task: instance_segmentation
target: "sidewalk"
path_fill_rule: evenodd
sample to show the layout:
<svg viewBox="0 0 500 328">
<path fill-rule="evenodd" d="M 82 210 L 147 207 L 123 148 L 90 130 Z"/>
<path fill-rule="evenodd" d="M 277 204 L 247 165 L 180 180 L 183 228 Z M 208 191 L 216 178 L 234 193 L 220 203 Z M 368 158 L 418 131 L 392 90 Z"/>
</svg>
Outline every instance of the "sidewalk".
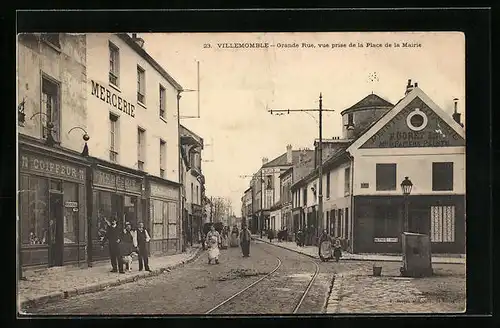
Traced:
<svg viewBox="0 0 500 328">
<path fill-rule="evenodd" d="M 279 242 L 275 240 L 271 243 L 267 240 L 257 235 L 252 235 L 252 238 L 272 245 L 290 250 L 299 253 L 315 258 L 319 258 L 317 246 L 309 246 L 299 247 L 293 242 Z M 402 262 L 402 255 L 392 255 L 370 254 L 353 254 L 343 251 L 341 260 L 373 261 L 388 262 Z M 466 260 L 464 254 L 463 257 L 455 257 L 433 256 L 432 261 L 433 264 L 465 264 Z"/>
<path fill-rule="evenodd" d="M 109 272 L 111 268 L 109 261 L 97 263 L 91 268 L 81 268 L 73 266 L 68 266 L 49 268 L 42 270 L 37 270 L 25 273 L 26 280 L 19 281 L 18 286 L 18 300 L 19 308 L 24 312 L 27 308 L 50 302 L 56 301 L 80 294 L 90 293 L 100 291 L 108 287 L 120 285 L 150 276 L 155 276 L 192 261 L 200 254 L 201 246 L 194 246 L 188 249 L 183 253 L 166 256 L 151 256 L 149 263 L 153 272 L 142 271 L 138 271 L 138 262 L 134 261 L 132 268 L 132 272 L 123 274 L 113 273 Z"/>
</svg>

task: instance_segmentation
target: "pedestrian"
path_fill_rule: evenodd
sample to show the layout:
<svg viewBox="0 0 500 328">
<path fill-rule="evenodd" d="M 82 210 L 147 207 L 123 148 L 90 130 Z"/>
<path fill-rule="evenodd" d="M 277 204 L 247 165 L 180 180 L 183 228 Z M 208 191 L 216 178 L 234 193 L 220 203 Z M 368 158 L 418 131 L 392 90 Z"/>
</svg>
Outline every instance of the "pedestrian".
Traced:
<svg viewBox="0 0 500 328">
<path fill-rule="evenodd" d="M 271 229 L 269 229 L 268 232 L 268 237 L 270 242 L 272 243 L 272 241 L 274 238 L 274 231 Z"/>
<path fill-rule="evenodd" d="M 243 257 L 249 257 L 251 236 L 250 232 L 245 224 L 243 226 L 239 236 Z"/>
<path fill-rule="evenodd" d="M 102 237 L 101 246 L 103 249 L 105 241 L 108 241 L 109 253 L 112 268 L 111 272 L 125 273 L 123 269 L 123 262 L 120 253 L 119 245 L 121 241 L 121 237 L 122 233 L 120 229 L 117 225 L 117 221 L 116 218 L 112 218 L 111 223 L 112 224 L 107 227 L 105 235 Z"/>
<path fill-rule="evenodd" d="M 149 266 L 148 253 L 147 245 L 150 240 L 149 232 L 144 228 L 144 222 L 138 222 L 137 237 L 138 258 L 139 266 L 139 271 L 143 271 L 143 266 L 146 271 L 151 271 Z"/>
<path fill-rule="evenodd" d="M 131 231 L 132 229 L 131 224 L 130 222 L 126 222 L 124 231 L 123 232 L 120 244 L 120 255 L 122 258 L 126 256 L 131 256 L 135 249 L 134 248 L 134 239 Z M 131 269 L 131 262 L 126 262 L 125 265 L 125 270 L 129 271 L 130 273 Z"/>
<path fill-rule="evenodd" d="M 323 230 L 322 234 L 319 240 L 318 247 L 318 254 L 319 256 L 322 260 L 330 258 L 332 254 L 333 245 L 333 241 L 329 234 L 328 234 L 326 230 Z"/>
<path fill-rule="evenodd" d="M 219 262 L 219 255 L 220 251 L 219 250 L 220 236 L 219 232 L 217 232 L 214 225 L 212 225 L 209 232 L 207 234 L 206 241 L 207 239 L 208 247 L 208 262 L 210 265 L 213 259 L 217 265 Z"/>
</svg>

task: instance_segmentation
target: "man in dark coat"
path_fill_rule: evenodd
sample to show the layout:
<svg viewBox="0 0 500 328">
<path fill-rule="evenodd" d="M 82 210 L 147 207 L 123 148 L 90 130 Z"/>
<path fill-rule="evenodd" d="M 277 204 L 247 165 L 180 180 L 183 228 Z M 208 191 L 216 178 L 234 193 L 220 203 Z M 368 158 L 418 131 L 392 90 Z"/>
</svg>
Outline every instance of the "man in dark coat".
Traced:
<svg viewBox="0 0 500 328">
<path fill-rule="evenodd" d="M 119 245 L 122 237 L 122 233 L 121 229 L 117 226 L 117 222 L 116 218 L 113 218 L 110 226 L 108 226 L 105 234 L 103 238 L 101 244 L 104 248 L 104 242 L 108 241 L 110 260 L 111 260 L 112 268 L 111 272 L 118 272 L 118 268 L 120 273 L 125 273 L 123 269 L 123 262 L 120 253 Z"/>
<path fill-rule="evenodd" d="M 149 266 L 148 257 L 147 243 L 150 241 L 150 237 L 148 232 L 144 227 L 144 223 L 139 221 L 138 225 L 137 234 L 138 259 L 139 263 L 139 271 L 143 271 L 143 266 L 146 271 L 151 271 Z"/>
</svg>

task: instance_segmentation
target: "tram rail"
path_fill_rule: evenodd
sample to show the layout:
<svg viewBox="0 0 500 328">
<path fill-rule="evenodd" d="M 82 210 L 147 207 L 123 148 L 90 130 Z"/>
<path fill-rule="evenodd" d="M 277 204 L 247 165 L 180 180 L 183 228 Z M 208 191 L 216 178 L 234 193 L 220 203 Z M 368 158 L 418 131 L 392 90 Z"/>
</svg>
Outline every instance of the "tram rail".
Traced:
<svg viewBox="0 0 500 328">
<path fill-rule="evenodd" d="M 255 281 L 223 301 L 218 304 L 206 312 L 204 314 L 214 314 L 214 312 L 220 309 L 246 291 L 253 287 L 257 285 L 266 279 L 270 277 L 281 267 L 283 263 L 280 257 L 276 256 L 277 260 L 277 264 L 272 271 Z M 298 312 L 315 281 L 318 275 L 320 270 L 319 266 L 316 261 L 310 260 L 315 266 L 315 271 L 313 275 L 309 281 L 298 302 L 293 309 L 292 314 L 296 314 Z"/>
</svg>

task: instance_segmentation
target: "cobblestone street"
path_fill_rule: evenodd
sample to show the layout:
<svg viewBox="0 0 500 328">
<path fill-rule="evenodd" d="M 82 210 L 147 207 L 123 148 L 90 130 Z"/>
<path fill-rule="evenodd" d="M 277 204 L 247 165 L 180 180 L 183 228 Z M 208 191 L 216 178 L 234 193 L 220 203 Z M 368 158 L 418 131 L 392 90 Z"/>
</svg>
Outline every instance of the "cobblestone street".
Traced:
<svg viewBox="0 0 500 328">
<path fill-rule="evenodd" d="M 208 265 L 205 252 L 192 262 L 176 269 L 120 286 L 111 286 L 102 291 L 72 297 L 26 310 L 30 314 L 76 314 L 81 315 L 112 314 L 203 314 L 275 269 L 281 261 L 281 266 L 271 275 L 212 312 L 212 314 L 277 314 L 292 313 L 315 271 L 315 263 L 319 264 L 319 273 L 297 312 L 313 314 L 380 313 L 396 313 L 461 312 L 465 307 L 465 266 L 454 264 L 434 264 L 434 277 L 417 279 L 401 278 L 399 274 L 400 263 L 392 262 L 354 261 L 322 262 L 286 249 L 255 240 L 251 247 L 251 258 L 242 258 L 239 247 L 221 250 L 220 265 Z M 372 267 L 376 262 L 383 267 L 382 277 L 372 277 Z"/>
<path fill-rule="evenodd" d="M 399 277 L 399 263 L 382 263 L 383 271 L 381 278 L 372 276 L 372 265 L 367 263 L 358 269 L 338 274 L 335 279 L 327 309 L 327 313 L 430 313 L 457 313 L 465 311 L 465 265 L 434 265 L 435 276 L 424 278 L 409 278 Z"/>
</svg>

